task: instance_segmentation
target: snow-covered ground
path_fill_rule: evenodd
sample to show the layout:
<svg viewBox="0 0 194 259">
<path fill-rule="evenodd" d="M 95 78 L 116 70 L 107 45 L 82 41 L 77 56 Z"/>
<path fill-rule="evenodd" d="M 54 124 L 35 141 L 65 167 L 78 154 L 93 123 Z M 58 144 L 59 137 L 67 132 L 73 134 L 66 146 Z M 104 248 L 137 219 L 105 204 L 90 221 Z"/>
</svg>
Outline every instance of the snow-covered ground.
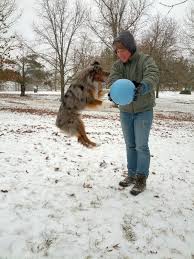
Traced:
<svg viewBox="0 0 194 259">
<path fill-rule="evenodd" d="M 99 258 L 112 259 L 139 259 L 143 258 L 164 259 L 190 259 L 194 257 L 194 145 L 193 137 L 194 127 L 194 95 L 181 95 L 177 93 L 161 93 L 155 108 L 155 117 L 150 137 L 150 147 L 152 156 L 150 174 L 145 192 L 135 197 L 129 195 L 129 188 L 123 189 L 118 187 L 118 183 L 126 173 L 125 147 L 120 126 L 118 110 L 105 100 L 103 107 L 96 111 L 85 111 L 83 115 L 89 137 L 100 144 L 97 148 L 87 149 L 78 144 L 75 138 L 70 138 L 57 131 L 55 124 L 55 120 L 60 98 L 59 94 L 48 94 L 44 93 L 32 94 L 22 98 L 17 93 L 0 93 L 0 259 L 32 259 L 36 258 L 63 259 L 95 259 Z"/>
</svg>

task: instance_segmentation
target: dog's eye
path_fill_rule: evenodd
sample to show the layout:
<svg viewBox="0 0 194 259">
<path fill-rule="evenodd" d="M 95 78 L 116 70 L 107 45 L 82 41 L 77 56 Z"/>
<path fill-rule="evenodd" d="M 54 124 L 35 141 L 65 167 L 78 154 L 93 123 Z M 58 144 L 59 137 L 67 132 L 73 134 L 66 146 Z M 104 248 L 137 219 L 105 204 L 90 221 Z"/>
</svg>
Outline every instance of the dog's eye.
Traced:
<svg viewBox="0 0 194 259">
<path fill-rule="evenodd" d="M 82 85 L 79 85 L 80 88 L 83 92 L 84 88 Z"/>
</svg>

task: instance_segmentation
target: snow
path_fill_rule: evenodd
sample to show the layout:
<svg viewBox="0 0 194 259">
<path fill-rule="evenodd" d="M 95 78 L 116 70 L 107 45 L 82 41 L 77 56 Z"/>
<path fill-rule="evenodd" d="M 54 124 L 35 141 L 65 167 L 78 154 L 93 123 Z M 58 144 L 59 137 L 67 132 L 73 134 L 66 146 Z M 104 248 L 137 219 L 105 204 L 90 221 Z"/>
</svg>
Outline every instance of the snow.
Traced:
<svg viewBox="0 0 194 259">
<path fill-rule="evenodd" d="M 59 104 L 60 95 L 49 93 L 30 94 L 26 97 L 19 97 L 18 93 L 8 93 L 2 92 L 0 96 L 0 206 L 0 259 L 25 258 L 73 259 L 77 258 L 90 259 L 104 258 L 119 259 L 192 258 L 194 254 L 194 177 L 193 173 L 194 161 L 193 129 L 194 121 L 194 95 L 180 95 L 176 93 L 161 93 L 155 109 L 155 117 L 150 137 L 151 161 L 150 174 L 145 192 L 135 197 L 129 194 L 130 188 L 123 189 L 118 187 L 118 183 L 126 173 L 126 166 L 125 147 L 120 126 L 118 109 L 112 107 L 111 103 L 105 100 L 102 108 L 95 111 L 89 110 L 83 112 L 84 120 L 89 137 L 100 145 L 96 148 L 88 149 L 78 144 L 75 138 L 70 138 L 59 132 L 55 126 L 55 119 Z"/>
</svg>

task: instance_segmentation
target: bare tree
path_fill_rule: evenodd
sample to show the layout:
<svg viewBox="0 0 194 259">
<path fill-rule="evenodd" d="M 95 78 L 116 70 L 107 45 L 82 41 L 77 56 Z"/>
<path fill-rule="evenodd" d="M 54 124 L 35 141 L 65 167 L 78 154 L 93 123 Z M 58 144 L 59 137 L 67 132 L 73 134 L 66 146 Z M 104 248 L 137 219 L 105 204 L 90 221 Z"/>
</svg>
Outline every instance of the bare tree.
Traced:
<svg viewBox="0 0 194 259">
<path fill-rule="evenodd" d="M 90 38 L 87 33 L 83 33 L 83 34 L 80 39 L 80 41 L 76 45 L 74 49 L 74 53 L 72 61 L 73 61 L 74 72 L 76 73 L 78 70 L 82 69 L 87 66 L 92 63 L 91 62 L 95 60 L 99 60 L 100 52 L 94 41 L 91 39 Z M 98 52 L 98 56 L 97 54 Z"/>
<path fill-rule="evenodd" d="M 15 0 L 0 0 L 0 56 L 1 62 L 4 58 L 8 57 L 9 59 L 9 53 L 12 47 L 13 41 L 12 41 L 15 36 L 10 33 L 10 30 L 11 28 L 19 17 L 20 17 L 20 15 L 17 11 Z"/>
<path fill-rule="evenodd" d="M 132 1 L 124 0 L 94 0 L 98 11 L 98 15 L 92 15 L 92 17 L 97 17 L 93 20 L 90 16 L 89 22 L 89 26 L 96 35 L 100 40 L 102 42 L 109 48 L 111 48 L 113 39 L 117 36 L 119 32 L 125 30 L 129 30 L 133 33 L 137 31 L 138 28 L 143 20 L 142 19 L 147 12 L 148 8 L 151 4 L 150 0 L 130 0 Z"/>
<path fill-rule="evenodd" d="M 171 71 L 170 70 L 168 65 L 169 61 L 173 59 L 175 56 L 177 52 L 177 38 L 178 30 L 177 23 L 171 18 L 164 18 L 159 15 L 157 15 L 154 19 L 153 17 L 153 22 L 150 26 L 143 38 L 142 42 L 141 47 L 144 51 L 145 52 L 154 57 L 155 60 L 159 68 L 160 72 L 160 84 L 166 83 L 167 73 Z M 156 97 L 158 97 L 159 93 L 159 84 L 156 90 Z"/>
<path fill-rule="evenodd" d="M 17 54 L 16 58 L 18 67 L 18 71 L 20 75 L 18 82 L 19 83 L 21 87 L 20 90 L 21 90 L 20 95 L 21 97 L 25 96 L 26 88 L 27 75 L 26 70 L 27 72 L 27 66 L 26 57 L 29 53 L 29 48 L 28 48 L 26 43 L 22 37 L 17 36 Z"/>
<path fill-rule="evenodd" d="M 186 45 L 189 51 L 193 56 L 194 54 L 194 4 L 189 11 L 187 15 L 187 18 L 185 20 L 185 25 L 184 34 L 186 37 L 185 36 L 186 44 Z"/>
<path fill-rule="evenodd" d="M 51 65 L 58 68 L 60 76 L 61 94 L 61 98 L 65 97 L 64 96 L 64 91 L 66 82 L 64 78 L 68 78 L 67 76 L 70 68 L 68 64 L 73 44 L 79 29 L 83 23 L 85 18 L 85 9 L 81 5 L 79 1 L 73 2 L 71 7 L 67 0 L 41 0 L 40 3 L 41 9 L 39 15 L 40 20 L 35 27 L 35 32 L 39 35 L 42 42 L 48 46 L 52 53 L 52 57 L 47 56 L 44 54 L 45 59 L 50 62 Z"/>
<path fill-rule="evenodd" d="M 174 4 L 169 5 L 171 4 L 166 4 L 162 2 L 159 3 L 159 4 L 168 8 L 169 9 L 168 12 L 169 14 L 173 8 L 179 5 L 185 4 L 185 3 L 189 1 L 190 0 L 182 0 L 184 1 L 180 1 Z"/>
<path fill-rule="evenodd" d="M 174 89 L 178 90 L 189 89 L 189 91 L 191 87 L 194 82 L 194 77 L 193 73 L 194 71 L 194 67 L 190 62 L 190 61 L 183 57 L 180 57 L 171 61 L 171 66 L 172 76 L 174 83 L 174 87 L 178 87 Z"/>
</svg>

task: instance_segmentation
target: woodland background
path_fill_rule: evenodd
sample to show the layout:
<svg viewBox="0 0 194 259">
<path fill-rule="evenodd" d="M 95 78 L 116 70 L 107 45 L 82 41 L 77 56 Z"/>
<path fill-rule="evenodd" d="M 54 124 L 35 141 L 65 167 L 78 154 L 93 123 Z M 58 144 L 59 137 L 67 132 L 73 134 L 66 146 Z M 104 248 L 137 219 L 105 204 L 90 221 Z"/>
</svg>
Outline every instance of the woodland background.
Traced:
<svg viewBox="0 0 194 259">
<path fill-rule="evenodd" d="M 21 91 L 21 96 L 25 96 L 25 91 L 36 89 L 56 91 L 60 90 L 62 98 L 67 84 L 75 73 L 95 60 L 99 60 L 108 72 L 116 58 L 112 49 L 112 44 L 113 40 L 121 30 L 130 30 L 135 37 L 140 50 L 151 55 L 155 60 L 160 70 L 160 83 L 156 92 L 157 98 L 160 90 L 164 90 L 179 91 L 185 88 L 191 90 L 194 85 L 194 3 L 190 0 L 177 2 L 173 5 L 166 5 L 161 2 L 160 4 L 166 6 L 168 12 L 164 15 L 155 11 L 154 1 L 148 0 L 94 0 L 89 5 L 87 2 L 78 0 L 74 1 L 62 0 L 37 0 L 36 18 L 34 19 L 33 30 L 36 36 L 34 40 L 28 41 L 25 37 L 14 30 L 14 25 L 22 16 L 24 11 L 20 10 L 17 6 L 15 0 L 0 0 L 0 91 L 10 89 L 10 80 L 12 89 Z M 185 4 L 187 2 L 189 7 L 187 11 L 183 22 L 179 23 L 174 19 L 168 15 L 175 6 Z"/>
</svg>

